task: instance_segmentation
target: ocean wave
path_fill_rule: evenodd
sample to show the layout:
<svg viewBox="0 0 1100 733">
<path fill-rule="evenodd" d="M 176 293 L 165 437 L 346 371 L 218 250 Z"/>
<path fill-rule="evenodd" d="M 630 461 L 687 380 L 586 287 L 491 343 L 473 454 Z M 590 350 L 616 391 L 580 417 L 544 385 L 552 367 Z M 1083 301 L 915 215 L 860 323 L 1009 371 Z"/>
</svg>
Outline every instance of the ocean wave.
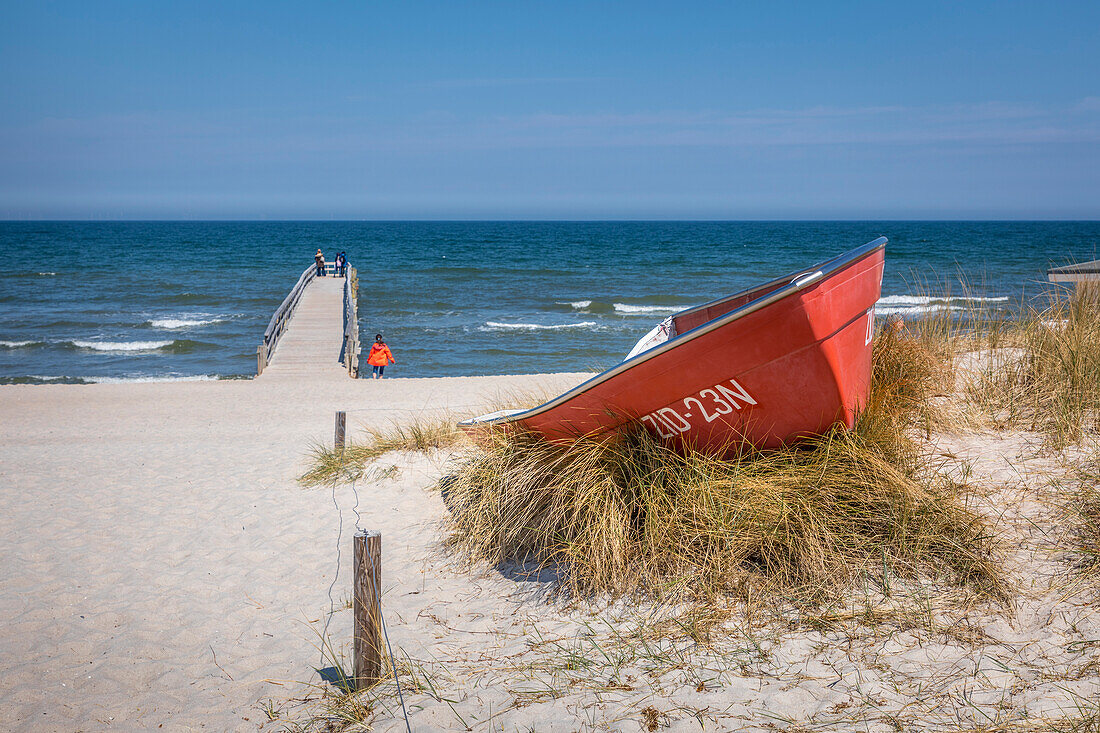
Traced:
<svg viewBox="0 0 1100 733">
<path fill-rule="evenodd" d="M 20 278 L 31 278 L 55 276 L 59 274 L 57 272 L 43 271 L 9 271 L 4 273 L 3 277 Z"/>
<path fill-rule="evenodd" d="M 634 305 L 630 304 L 614 303 L 613 308 L 615 312 L 626 314 L 674 313 L 684 309 L 680 306 L 654 305 Z"/>
<path fill-rule="evenodd" d="M 948 305 L 953 303 L 1008 302 L 1009 296 L 988 297 L 970 296 L 925 296 L 903 295 L 891 295 L 882 297 L 878 301 L 878 305 L 911 306 L 934 305 Z"/>
<path fill-rule="evenodd" d="M 610 303 L 591 300 L 580 300 L 576 301 L 558 301 L 556 305 L 568 307 L 577 312 L 589 314 L 606 314 L 633 315 L 663 313 L 667 314 L 677 312 L 689 306 L 680 305 L 658 304 L 644 305 L 621 303 Z"/>
<path fill-rule="evenodd" d="M 555 305 L 562 308 L 553 308 L 550 310 L 569 310 L 573 312 L 587 314 L 608 314 L 613 312 L 613 307 L 611 303 L 596 301 L 589 299 L 584 300 L 570 301 L 556 301 Z"/>
<path fill-rule="evenodd" d="M 0 340 L 0 348 L 12 349 L 43 345 L 44 342 L 36 341 L 12 341 Z"/>
<path fill-rule="evenodd" d="M 33 385 L 56 384 L 85 384 L 89 383 L 85 379 L 77 377 L 59 376 L 47 376 L 29 375 L 31 376 L 0 377 L 0 384 L 7 385 Z"/>
<path fill-rule="evenodd" d="M 504 323 L 491 321 L 487 321 L 484 326 L 479 329 L 483 331 L 498 330 L 558 330 L 596 327 L 598 323 L 590 321 L 568 324 L 558 324 L 548 325 L 528 323 Z"/>
<path fill-rule="evenodd" d="M 83 381 L 90 383 L 114 384 L 131 383 L 158 383 L 181 382 L 195 382 L 216 381 L 220 378 L 215 375 L 188 375 L 184 376 L 141 376 L 119 377 L 81 377 Z"/>
<path fill-rule="evenodd" d="M 875 310 L 875 314 L 879 316 L 896 315 L 913 315 L 933 313 L 949 311 L 966 311 L 967 309 L 961 306 L 955 306 L 942 303 L 941 304 L 890 306 L 876 305 Z"/>
<path fill-rule="evenodd" d="M 218 301 L 215 296 L 203 293 L 188 292 L 170 294 L 164 297 L 164 302 L 174 304 L 214 304 Z M 256 301 L 267 303 L 269 299 L 257 298 L 251 299 L 242 299 L 243 302 Z"/>
<path fill-rule="evenodd" d="M 105 352 L 123 352 L 154 351 L 164 349 L 178 343 L 174 341 L 149 341 L 115 342 L 73 340 L 68 343 L 77 348 Z"/>
<path fill-rule="evenodd" d="M 163 319 L 154 319 L 146 322 L 146 324 L 154 328 L 163 329 L 174 329 L 193 328 L 222 322 L 226 319 L 217 318 L 207 319 L 189 319 L 181 318 L 179 319 L 169 318 Z"/>
<path fill-rule="evenodd" d="M 935 296 L 913 295 L 887 295 L 878 300 L 875 309 L 876 314 L 881 316 L 898 315 L 907 315 L 918 316 L 936 313 L 973 311 L 981 308 L 983 304 L 1006 303 L 1011 299 L 1007 296 Z"/>
<path fill-rule="evenodd" d="M 110 384 L 193 382 L 217 381 L 224 378 L 214 375 L 169 375 L 159 376 L 145 375 L 114 377 L 106 376 L 85 376 L 81 377 L 32 375 L 11 377 L 0 377 L 0 384 L 24 384 L 35 385 L 58 384 L 92 384 L 97 383 Z"/>
</svg>

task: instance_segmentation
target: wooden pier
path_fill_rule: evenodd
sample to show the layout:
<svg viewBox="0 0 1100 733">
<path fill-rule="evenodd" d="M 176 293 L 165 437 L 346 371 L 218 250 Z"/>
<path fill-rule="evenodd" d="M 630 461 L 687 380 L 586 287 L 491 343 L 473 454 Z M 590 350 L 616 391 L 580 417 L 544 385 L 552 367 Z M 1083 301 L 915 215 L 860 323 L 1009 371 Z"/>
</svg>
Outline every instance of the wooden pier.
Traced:
<svg viewBox="0 0 1100 733">
<path fill-rule="evenodd" d="M 359 350 L 357 311 L 358 280 L 355 268 L 348 265 L 346 276 L 334 277 L 333 265 L 327 265 L 325 277 L 317 277 L 314 265 L 306 269 L 273 316 L 257 350 L 257 376 L 269 379 L 277 377 L 308 379 L 329 376 L 357 377 Z"/>
</svg>

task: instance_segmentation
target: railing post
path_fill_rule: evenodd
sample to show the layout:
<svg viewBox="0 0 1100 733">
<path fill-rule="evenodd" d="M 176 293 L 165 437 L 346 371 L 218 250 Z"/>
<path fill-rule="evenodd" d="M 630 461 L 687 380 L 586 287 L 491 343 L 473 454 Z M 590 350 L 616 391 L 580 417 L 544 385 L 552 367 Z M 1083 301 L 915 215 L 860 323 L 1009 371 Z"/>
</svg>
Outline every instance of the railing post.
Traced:
<svg viewBox="0 0 1100 733">
<path fill-rule="evenodd" d="M 266 365 L 266 359 L 265 346 L 262 344 L 257 347 L 257 376 L 261 375 Z"/>
</svg>

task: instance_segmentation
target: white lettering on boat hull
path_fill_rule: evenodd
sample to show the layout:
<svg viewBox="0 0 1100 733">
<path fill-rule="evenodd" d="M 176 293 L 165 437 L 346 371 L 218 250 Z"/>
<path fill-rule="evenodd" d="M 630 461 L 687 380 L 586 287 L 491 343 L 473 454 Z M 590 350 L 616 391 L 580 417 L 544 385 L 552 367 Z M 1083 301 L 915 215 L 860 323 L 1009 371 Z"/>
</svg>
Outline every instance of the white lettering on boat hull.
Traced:
<svg viewBox="0 0 1100 733">
<path fill-rule="evenodd" d="M 725 383 L 716 384 L 682 400 L 683 413 L 672 407 L 664 407 L 642 417 L 641 421 L 647 425 L 663 439 L 669 439 L 690 431 L 694 426 L 689 418 L 700 416 L 708 423 L 758 403 L 740 383 L 731 378 Z"/>
</svg>

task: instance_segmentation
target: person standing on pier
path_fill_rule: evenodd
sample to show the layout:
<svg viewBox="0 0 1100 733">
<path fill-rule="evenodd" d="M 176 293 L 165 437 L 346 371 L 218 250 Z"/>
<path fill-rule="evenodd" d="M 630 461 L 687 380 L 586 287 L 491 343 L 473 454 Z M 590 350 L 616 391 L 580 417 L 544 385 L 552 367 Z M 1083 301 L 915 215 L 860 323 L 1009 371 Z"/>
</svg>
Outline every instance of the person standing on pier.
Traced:
<svg viewBox="0 0 1100 733">
<path fill-rule="evenodd" d="M 367 362 L 372 368 L 373 378 L 378 379 L 383 378 L 385 366 L 396 362 L 388 346 L 384 343 L 382 334 L 376 334 L 375 341 L 371 348 Z"/>
<path fill-rule="evenodd" d="M 316 273 L 317 277 L 323 277 L 325 273 L 325 260 L 321 249 L 318 249 L 315 255 Z"/>
</svg>

